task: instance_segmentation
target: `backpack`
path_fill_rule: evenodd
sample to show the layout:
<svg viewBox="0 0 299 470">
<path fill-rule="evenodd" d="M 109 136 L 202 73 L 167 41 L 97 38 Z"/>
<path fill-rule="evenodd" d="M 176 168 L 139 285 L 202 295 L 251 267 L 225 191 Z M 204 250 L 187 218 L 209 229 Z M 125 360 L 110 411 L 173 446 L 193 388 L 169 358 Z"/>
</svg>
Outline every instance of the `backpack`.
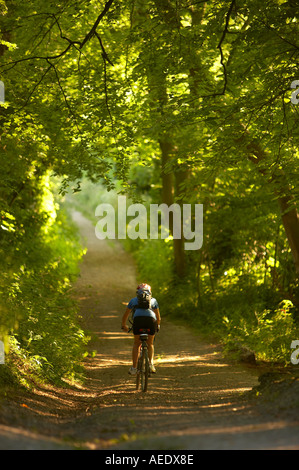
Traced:
<svg viewBox="0 0 299 470">
<path fill-rule="evenodd" d="M 137 294 L 138 306 L 137 304 L 136 308 L 146 309 L 150 309 L 151 307 L 151 301 L 152 297 L 150 292 L 145 290 L 140 290 L 142 289 L 138 290 Z"/>
</svg>

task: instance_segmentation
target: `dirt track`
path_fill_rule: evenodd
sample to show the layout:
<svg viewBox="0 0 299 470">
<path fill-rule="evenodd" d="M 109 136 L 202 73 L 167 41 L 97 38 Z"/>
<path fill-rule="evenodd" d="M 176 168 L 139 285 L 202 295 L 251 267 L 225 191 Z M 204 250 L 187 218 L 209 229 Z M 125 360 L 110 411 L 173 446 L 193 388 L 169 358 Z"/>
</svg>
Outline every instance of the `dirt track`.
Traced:
<svg viewBox="0 0 299 470">
<path fill-rule="evenodd" d="M 299 449 L 299 422 L 273 413 L 263 412 L 252 403 L 242 398 L 241 393 L 256 385 L 260 370 L 255 367 L 246 367 L 229 363 L 224 360 L 218 345 L 208 343 L 184 327 L 173 324 L 162 318 L 162 325 L 155 344 L 157 374 L 150 379 L 149 392 L 135 392 L 134 379 L 128 375 L 131 358 L 132 337 L 120 330 L 121 318 L 127 302 L 134 294 L 137 280 L 133 260 L 116 242 L 97 241 L 92 224 L 76 211 L 73 215 L 88 249 L 81 267 L 81 275 L 75 287 L 76 295 L 80 301 L 83 323 L 93 336 L 90 346 L 95 355 L 86 360 L 87 379 L 84 386 L 59 389 L 52 387 L 41 388 L 27 396 L 18 397 L 16 401 L 2 404 L 0 416 L 0 449 L 156 449 Z"/>
</svg>

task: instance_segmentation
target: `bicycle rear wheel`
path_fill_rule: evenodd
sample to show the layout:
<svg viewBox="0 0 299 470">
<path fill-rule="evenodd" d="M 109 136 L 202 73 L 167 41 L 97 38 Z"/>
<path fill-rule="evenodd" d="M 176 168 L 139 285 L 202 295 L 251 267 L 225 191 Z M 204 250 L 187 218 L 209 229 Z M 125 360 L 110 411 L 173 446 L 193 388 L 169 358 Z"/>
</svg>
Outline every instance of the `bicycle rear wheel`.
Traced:
<svg viewBox="0 0 299 470">
<path fill-rule="evenodd" d="M 142 355 L 140 355 L 138 359 L 137 369 L 136 382 L 136 390 L 138 390 L 140 385 L 141 380 L 142 368 Z"/>
<path fill-rule="evenodd" d="M 141 391 L 146 392 L 148 387 L 149 367 L 148 353 L 147 349 L 145 349 L 141 350 L 141 351 L 137 366 L 136 385 L 136 390 L 138 390 L 140 385 Z"/>
<path fill-rule="evenodd" d="M 143 352 L 143 356 L 141 374 L 141 388 L 143 392 L 146 392 L 148 388 L 149 369 L 149 365 L 148 352 L 146 348 Z"/>
</svg>

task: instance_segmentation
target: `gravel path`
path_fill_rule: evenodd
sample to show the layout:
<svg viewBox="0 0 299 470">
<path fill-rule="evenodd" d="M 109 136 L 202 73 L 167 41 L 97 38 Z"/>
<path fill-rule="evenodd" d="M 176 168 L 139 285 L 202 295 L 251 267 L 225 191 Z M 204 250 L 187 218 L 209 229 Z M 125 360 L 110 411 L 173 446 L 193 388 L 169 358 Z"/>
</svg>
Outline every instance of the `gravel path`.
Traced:
<svg viewBox="0 0 299 470">
<path fill-rule="evenodd" d="M 93 225 L 79 213 L 74 211 L 73 217 L 79 227 L 84 242 L 88 249 L 81 266 L 81 275 L 73 291 L 80 302 L 83 326 L 90 331 L 92 338 L 90 349 L 95 353 L 85 361 L 87 379 L 83 386 L 70 387 L 63 389 L 50 386 L 40 387 L 28 394 L 0 403 L 0 449 L 128 449 L 172 450 L 177 449 L 299 449 L 299 423 L 297 417 L 282 415 L 275 410 L 259 408 L 243 394 L 257 384 L 261 370 L 255 366 L 246 367 L 228 362 L 223 358 L 219 345 L 208 342 L 187 328 L 170 322 L 162 318 L 162 326 L 155 343 L 155 353 L 157 374 L 150 378 L 149 391 L 145 393 L 135 391 L 134 379 L 128 375 L 131 358 L 132 336 L 120 331 L 121 318 L 128 300 L 133 297 L 137 281 L 134 263 L 130 255 L 115 241 L 100 241 L 95 237 Z"/>
</svg>

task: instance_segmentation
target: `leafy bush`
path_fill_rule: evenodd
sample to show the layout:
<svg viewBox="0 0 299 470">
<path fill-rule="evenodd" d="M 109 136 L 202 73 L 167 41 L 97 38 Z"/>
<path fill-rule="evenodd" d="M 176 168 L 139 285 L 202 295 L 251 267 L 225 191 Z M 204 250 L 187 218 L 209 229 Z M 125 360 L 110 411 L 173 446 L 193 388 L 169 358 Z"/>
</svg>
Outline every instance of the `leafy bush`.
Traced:
<svg viewBox="0 0 299 470">
<path fill-rule="evenodd" d="M 283 300 L 275 311 L 265 310 L 261 312 L 255 312 L 255 319 L 250 321 L 243 317 L 236 318 L 232 321 L 228 317 L 224 317 L 223 322 L 226 329 L 226 335 L 223 340 L 225 345 L 225 350 L 230 351 L 235 349 L 236 344 L 250 348 L 255 354 L 257 360 L 278 363 L 290 364 L 291 346 L 292 340 L 299 338 L 299 329 L 294 320 L 293 313 L 293 304 L 287 300 Z"/>
<path fill-rule="evenodd" d="M 58 380 L 65 376 L 72 377 L 81 373 L 80 362 L 85 352 L 85 346 L 88 340 L 79 324 L 77 304 L 72 298 L 71 291 L 72 285 L 78 274 L 78 264 L 83 252 L 75 228 L 70 219 L 62 209 L 53 215 L 53 221 L 49 224 L 42 224 L 37 236 L 27 236 L 20 241 L 18 250 L 8 269 L 8 264 L 11 254 L 6 256 L 1 285 L 1 302 L 4 307 L 1 317 L 2 337 L 9 335 L 10 350 L 7 363 L 14 374 L 18 368 L 12 365 L 19 365 L 21 369 L 27 369 L 29 375 L 33 373 L 48 380 Z"/>
</svg>

